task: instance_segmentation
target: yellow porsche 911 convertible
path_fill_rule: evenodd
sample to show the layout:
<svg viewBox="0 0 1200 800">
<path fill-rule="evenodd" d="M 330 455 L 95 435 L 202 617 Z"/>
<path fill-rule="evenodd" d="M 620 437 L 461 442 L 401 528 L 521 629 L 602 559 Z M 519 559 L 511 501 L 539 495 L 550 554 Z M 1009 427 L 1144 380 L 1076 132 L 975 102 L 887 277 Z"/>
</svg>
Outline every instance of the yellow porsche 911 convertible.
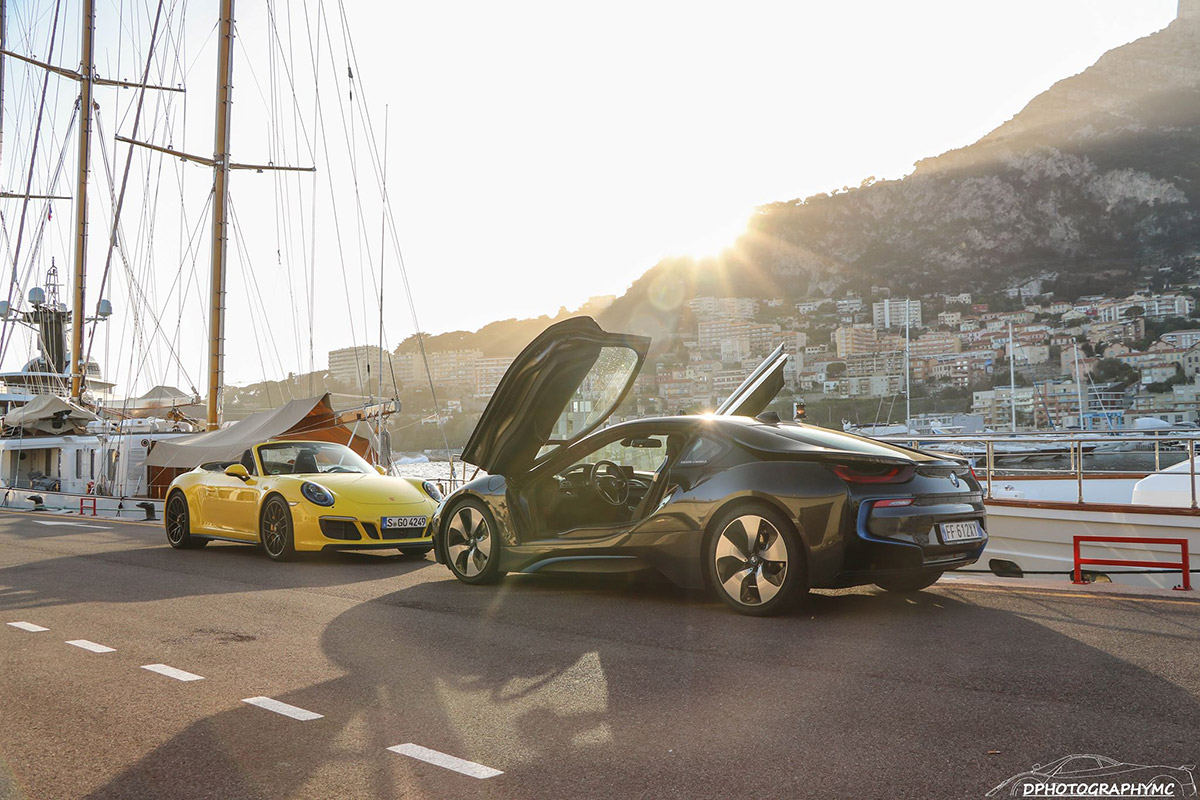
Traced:
<svg viewBox="0 0 1200 800">
<path fill-rule="evenodd" d="M 427 522 L 442 497 L 436 485 L 428 481 L 388 476 L 344 445 L 319 441 L 278 440 L 261 443 L 245 451 L 240 461 L 205 463 L 173 480 L 168 490 L 164 512 L 167 540 L 174 549 L 203 548 L 211 539 L 259 544 L 272 560 L 287 561 L 299 551 L 391 548 L 407 554 L 427 554 L 433 546 Z"/>
</svg>

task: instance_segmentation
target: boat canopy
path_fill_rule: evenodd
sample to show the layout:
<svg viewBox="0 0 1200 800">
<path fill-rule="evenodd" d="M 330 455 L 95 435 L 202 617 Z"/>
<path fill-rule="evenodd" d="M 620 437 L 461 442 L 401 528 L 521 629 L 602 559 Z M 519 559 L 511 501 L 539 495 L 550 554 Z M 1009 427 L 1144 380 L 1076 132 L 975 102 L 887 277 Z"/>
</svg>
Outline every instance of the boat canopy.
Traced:
<svg viewBox="0 0 1200 800">
<path fill-rule="evenodd" d="M 4 427 L 17 428 L 28 434 L 55 435 L 84 434 L 88 423 L 98 419 L 97 415 L 54 395 L 41 395 L 28 403 L 6 414 L 3 419 Z"/>
<path fill-rule="evenodd" d="M 375 436 L 367 424 L 350 428 L 341 425 L 330 403 L 330 395 L 326 392 L 323 396 L 294 400 L 277 409 L 259 412 L 221 429 L 191 436 L 156 442 L 145 463 L 152 468 L 191 469 L 203 463 L 238 460 L 245 450 L 258 443 L 272 439 L 299 439 L 329 441 L 345 444 L 363 456 L 377 449 Z"/>
</svg>

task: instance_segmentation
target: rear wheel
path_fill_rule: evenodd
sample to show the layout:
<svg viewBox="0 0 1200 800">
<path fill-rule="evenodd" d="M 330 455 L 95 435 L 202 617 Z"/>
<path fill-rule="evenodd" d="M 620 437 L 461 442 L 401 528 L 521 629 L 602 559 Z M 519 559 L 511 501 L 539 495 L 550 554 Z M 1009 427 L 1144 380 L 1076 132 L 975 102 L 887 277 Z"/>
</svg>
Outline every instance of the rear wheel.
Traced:
<svg viewBox="0 0 1200 800">
<path fill-rule="evenodd" d="M 712 533 L 707 542 L 705 560 L 713 589 L 722 601 L 740 613 L 757 616 L 767 616 L 783 612 L 794 605 L 808 591 L 804 552 L 792 525 L 780 512 L 768 506 L 755 503 L 739 505 L 723 513 L 715 522 Z"/>
<path fill-rule="evenodd" d="M 171 494 L 167 501 L 164 511 L 164 523 L 168 542 L 174 549 L 194 549 L 203 547 L 208 543 L 207 539 L 191 536 L 189 511 L 187 501 L 183 492 L 177 490 Z"/>
<path fill-rule="evenodd" d="M 502 545 L 496 533 L 492 517 L 482 503 L 473 499 L 467 499 L 457 506 L 446 525 L 445 539 L 447 564 L 456 578 L 465 583 L 478 585 L 494 582 L 505 574 L 498 569 Z"/>
<path fill-rule="evenodd" d="M 909 593 L 922 590 L 934 584 L 941 578 L 943 571 L 936 570 L 932 571 L 923 571 L 878 578 L 874 584 L 885 591 L 900 593 Z"/>
<path fill-rule="evenodd" d="M 291 561 L 295 556 L 293 527 L 291 514 L 287 503 L 280 495 L 273 495 L 264 503 L 260 524 L 260 540 L 264 551 L 270 559 L 277 561 Z"/>
</svg>

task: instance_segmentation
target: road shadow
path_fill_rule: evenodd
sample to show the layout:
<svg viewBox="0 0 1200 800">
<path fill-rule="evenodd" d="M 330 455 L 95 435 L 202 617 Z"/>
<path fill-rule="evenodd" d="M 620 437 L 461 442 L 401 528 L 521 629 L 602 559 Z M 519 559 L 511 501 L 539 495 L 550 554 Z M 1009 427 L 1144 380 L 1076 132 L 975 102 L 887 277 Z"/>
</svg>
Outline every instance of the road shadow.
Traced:
<svg viewBox="0 0 1200 800">
<path fill-rule="evenodd" d="M 391 551 L 360 552 L 340 551 L 301 554 L 294 562 L 278 563 L 270 560 L 255 546 L 212 542 L 202 550 L 174 550 L 163 541 L 160 547 L 102 551 L 78 556 L 64 556 L 0 568 L 0 610 L 28 609 L 76 603 L 138 603 L 175 598 L 269 589 L 333 587 L 406 574 L 433 564 L 431 557 L 407 556 Z"/>
<path fill-rule="evenodd" d="M 742 618 L 716 603 L 656 582 L 598 576 L 514 576 L 495 587 L 464 587 L 450 579 L 429 581 L 356 606 L 329 623 L 320 644 L 341 675 L 275 698 L 327 716 L 302 725 L 255 709 L 239 709 L 198 721 L 93 794 L 94 798 L 323 796 L 396 797 L 977 797 L 1034 762 L 1074 752 L 1097 752 L 1140 763 L 1194 764 L 1197 691 L 1028 618 L 1019 596 L 1008 611 L 971 601 L 969 593 L 928 592 L 905 598 L 867 590 L 818 593 L 794 616 L 768 619 Z M 504 770 L 505 775 L 479 782 L 385 750 L 408 741 Z M 1194 641 L 1179 663 L 1198 655 Z"/>
</svg>

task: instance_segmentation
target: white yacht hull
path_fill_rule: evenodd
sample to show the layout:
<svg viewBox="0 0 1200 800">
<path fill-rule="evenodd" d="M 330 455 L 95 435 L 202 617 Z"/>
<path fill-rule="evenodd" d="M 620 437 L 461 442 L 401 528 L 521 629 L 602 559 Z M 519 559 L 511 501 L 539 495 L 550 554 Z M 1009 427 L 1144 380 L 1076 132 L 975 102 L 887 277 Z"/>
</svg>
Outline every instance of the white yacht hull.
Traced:
<svg viewBox="0 0 1200 800">
<path fill-rule="evenodd" d="M 987 502 L 989 542 L 975 569 L 988 569 L 992 560 L 1011 561 L 1027 574 L 1056 573 L 1066 582 L 1074 565 L 1074 536 L 1106 536 L 1132 540 L 1111 543 L 1083 543 L 1080 554 L 1085 558 L 1119 559 L 1161 563 L 1180 562 L 1180 550 L 1178 546 L 1140 543 L 1131 539 L 1138 537 L 1184 539 L 1189 545 L 1191 570 L 1200 570 L 1200 516 L 1181 510 L 1121 508 L 1108 504 L 1091 502 L 1077 503 L 1001 499 Z M 1170 589 L 1180 585 L 1183 578 L 1178 570 L 1142 574 L 1126 572 L 1132 567 L 1083 565 L 1084 571 L 1106 575 L 1113 583 Z"/>
</svg>

